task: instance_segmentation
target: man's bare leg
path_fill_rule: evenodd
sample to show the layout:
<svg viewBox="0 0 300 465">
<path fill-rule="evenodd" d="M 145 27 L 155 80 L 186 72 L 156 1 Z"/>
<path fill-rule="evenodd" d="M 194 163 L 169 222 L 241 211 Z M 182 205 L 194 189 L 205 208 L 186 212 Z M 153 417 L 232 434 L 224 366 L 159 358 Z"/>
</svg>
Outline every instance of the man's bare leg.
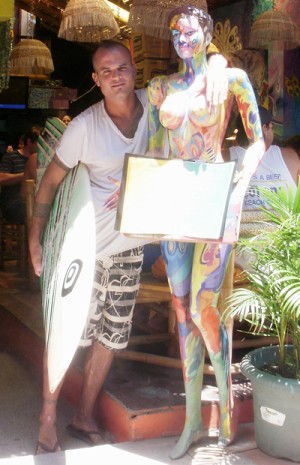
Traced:
<svg viewBox="0 0 300 465">
<path fill-rule="evenodd" d="M 94 431 L 100 431 L 93 417 L 93 411 L 97 397 L 105 381 L 114 357 L 114 352 L 107 349 L 99 343 L 93 343 L 87 355 L 84 370 L 84 377 L 81 398 L 78 410 L 72 422 L 73 426 L 87 432 Z M 44 357 L 43 380 L 43 404 L 40 419 L 40 424 L 37 449 L 36 454 L 42 453 L 53 450 L 60 450 L 58 444 L 56 426 L 56 415 L 57 403 L 61 389 L 62 381 L 54 393 L 50 393 L 48 379 L 47 354 L 45 350 Z M 95 437 L 95 442 L 100 439 Z"/>
<path fill-rule="evenodd" d="M 84 377 L 80 403 L 78 410 L 72 422 L 72 426 L 87 432 L 95 431 L 99 431 L 99 429 L 94 418 L 94 408 L 97 397 L 105 381 L 113 360 L 114 358 L 114 352 L 106 348 L 102 345 L 96 342 L 94 342 L 90 349 L 86 359 L 84 370 Z"/>
<path fill-rule="evenodd" d="M 36 454 L 39 454 L 51 451 L 56 451 L 60 450 L 60 446 L 58 445 L 56 427 L 56 415 L 57 401 L 61 390 L 62 382 L 59 385 L 56 390 L 52 393 L 50 392 L 48 378 L 47 352 L 45 349 L 43 359 L 43 401 L 42 410 L 40 416 L 40 425 L 39 429 L 38 442 L 36 450 Z"/>
</svg>

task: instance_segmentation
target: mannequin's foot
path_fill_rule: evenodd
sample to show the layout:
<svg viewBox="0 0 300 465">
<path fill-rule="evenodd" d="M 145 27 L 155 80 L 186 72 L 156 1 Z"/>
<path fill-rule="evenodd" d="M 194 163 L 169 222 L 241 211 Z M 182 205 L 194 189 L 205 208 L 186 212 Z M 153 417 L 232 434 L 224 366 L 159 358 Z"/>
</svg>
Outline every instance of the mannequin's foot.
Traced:
<svg viewBox="0 0 300 465">
<path fill-rule="evenodd" d="M 178 459 L 185 455 L 192 444 L 198 441 L 202 438 L 206 436 L 205 430 L 204 432 L 202 428 L 203 427 L 198 428 L 195 430 L 185 427 L 184 430 L 175 446 L 170 454 L 170 458 L 174 460 Z"/>
<path fill-rule="evenodd" d="M 221 424 L 219 437 L 218 441 L 218 445 L 221 447 L 226 447 L 233 443 L 235 439 L 237 431 L 238 422 L 239 416 L 239 410 L 238 403 L 226 417 Z"/>
</svg>

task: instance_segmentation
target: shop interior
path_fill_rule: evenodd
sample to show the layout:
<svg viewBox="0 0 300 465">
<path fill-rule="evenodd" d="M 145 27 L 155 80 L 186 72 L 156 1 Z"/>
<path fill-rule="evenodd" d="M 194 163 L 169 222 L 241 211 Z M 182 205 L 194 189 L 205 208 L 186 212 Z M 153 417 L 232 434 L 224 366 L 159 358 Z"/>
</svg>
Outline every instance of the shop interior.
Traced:
<svg viewBox="0 0 300 465">
<path fill-rule="evenodd" d="M 0 43 L 0 156 L 10 144 L 16 149 L 20 135 L 32 124 L 44 125 L 47 118 L 68 115 L 73 118 L 103 97 L 91 78 L 92 68 L 89 60 L 96 43 L 71 40 L 59 37 L 63 13 L 67 6 L 67 0 L 14 0 L 13 15 L 0 23 L 1 28 L 5 24 L 6 41 Z M 133 320 L 133 330 L 128 349 L 119 354 L 97 406 L 97 415 L 116 442 L 179 434 L 182 428 L 185 407 L 175 312 L 172 308 L 171 297 L 163 266 L 159 262 L 159 243 L 147 248 L 140 290 Z M 300 134 L 300 102 L 299 98 L 300 66 L 299 37 L 295 39 L 296 46 L 284 48 L 283 38 L 269 39 L 265 45 L 250 45 L 251 26 L 266 11 L 274 9 L 290 15 L 300 28 L 300 14 L 298 0 L 208 0 L 208 9 L 214 21 L 213 43 L 232 67 L 240 67 L 246 71 L 255 91 L 258 103 L 269 109 L 273 116 L 276 141 L 279 145 L 291 137 Z M 32 269 L 27 243 L 34 192 L 34 185 L 26 196 L 29 219 L 26 225 L 0 225 L 1 244 L 0 271 L 0 348 L 13 353 L 25 361 L 41 376 L 44 335 L 40 284 Z M 143 31 L 133 32 L 127 23 L 131 5 L 129 0 L 116 0 L 107 3 L 120 30 L 115 38 L 130 48 L 137 70 L 136 88 L 144 88 L 155 75 L 170 74 L 178 69 L 180 64 L 170 45 L 170 40 L 148 37 Z M 245 327 L 237 321 L 234 326 L 232 375 L 237 402 L 243 403 L 243 414 L 240 418 L 241 423 L 251 421 L 253 415 L 250 387 L 238 368 L 241 358 L 249 349 L 265 345 L 266 341 L 241 332 Z M 11 50 L 24 40 L 34 38 L 47 46 L 51 54 L 54 70 L 50 73 L 14 73 L 8 64 Z M 208 358 L 205 369 L 204 407 L 207 424 L 217 428 L 216 388 L 213 369 Z M 81 386 L 82 354 L 76 354 L 63 388 L 63 394 L 73 405 L 78 402 Z M 229 294 L 233 287 L 240 285 L 243 279 L 232 264 L 223 286 L 223 297 Z M 228 147 L 234 138 L 236 109 L 234 109 L 223 145 Z"/>
</svg>

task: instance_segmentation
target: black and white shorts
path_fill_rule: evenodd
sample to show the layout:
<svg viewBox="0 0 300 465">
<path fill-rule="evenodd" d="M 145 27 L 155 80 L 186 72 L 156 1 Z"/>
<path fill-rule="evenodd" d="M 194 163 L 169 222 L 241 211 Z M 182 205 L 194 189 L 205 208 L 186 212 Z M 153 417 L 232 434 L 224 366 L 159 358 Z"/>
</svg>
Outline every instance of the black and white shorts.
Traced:
<svg viewBox="0 0 300 465">
<path fill-rule="evenodd" d="M 89 314 L 87 322 L 80 344 L 81 347 L 86 347 L 91 345 L 95 340 L 111 350 L 119 350 L 127 347 L 132 325 L 133 312 L 139 288 L 143 257 L 143 247 L 138 247 L 128 251 L 108 257 L 103 260 L 96 261 L 95 270 L 94 284 Z"/>
</svg>

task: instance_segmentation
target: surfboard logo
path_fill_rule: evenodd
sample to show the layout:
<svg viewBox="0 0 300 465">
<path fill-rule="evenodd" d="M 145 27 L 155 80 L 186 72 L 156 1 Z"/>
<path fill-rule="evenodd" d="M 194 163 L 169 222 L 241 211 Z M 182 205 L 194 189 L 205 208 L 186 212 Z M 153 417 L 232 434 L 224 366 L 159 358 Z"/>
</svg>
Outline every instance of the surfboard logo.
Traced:
<svg viewBox="0 0 300 465">
<path fill-rule="evenodd" d="M 61 293 L 62 297 L 64 297 L 71 293 L 77 281 L 81 271 L 83 263 L 80 259 L 75 259 L 69 266 L 65 275 Z"/>
</svg>

